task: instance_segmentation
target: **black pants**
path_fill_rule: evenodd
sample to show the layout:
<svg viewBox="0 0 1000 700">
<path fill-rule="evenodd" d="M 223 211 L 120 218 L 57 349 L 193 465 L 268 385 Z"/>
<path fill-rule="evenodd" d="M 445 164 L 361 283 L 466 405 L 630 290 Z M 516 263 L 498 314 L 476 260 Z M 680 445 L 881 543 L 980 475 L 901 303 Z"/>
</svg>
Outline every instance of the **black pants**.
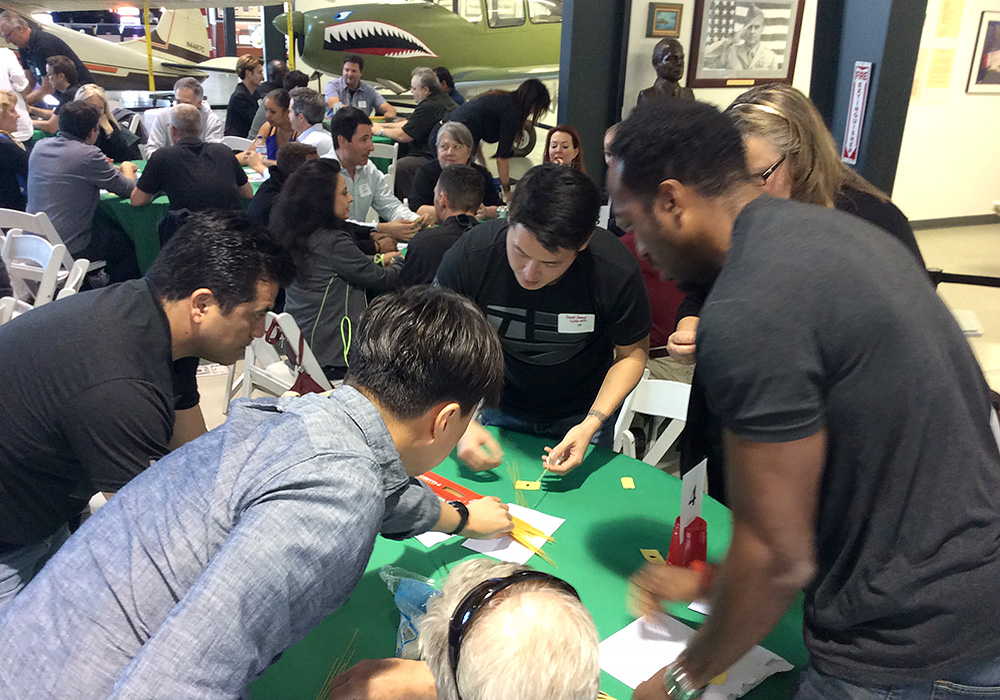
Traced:
<svg viewBox="0 0 1000 700">
<path fill-rule="evenodd" d="M 101 259 L 106 261 L 105 272 L 110 283 L 120 282 L 141 277 L 133 242 L 115 222 L 99 214 L 94 219 L 92 230 L 91 241 L 85 248 L 74 255 L 74 259 L 85 258 L 93 262 Z M 92 282 L 88 277 L 88 287 L 101 286 Z"/>
</svg>

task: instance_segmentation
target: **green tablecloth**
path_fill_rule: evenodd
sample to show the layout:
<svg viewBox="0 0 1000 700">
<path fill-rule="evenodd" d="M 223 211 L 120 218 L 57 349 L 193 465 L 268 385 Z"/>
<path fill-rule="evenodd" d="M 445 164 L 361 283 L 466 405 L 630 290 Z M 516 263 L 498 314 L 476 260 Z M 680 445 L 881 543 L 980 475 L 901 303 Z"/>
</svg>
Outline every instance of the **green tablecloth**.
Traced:
<svg viewBox="0 0 1000 700">
<path fill-rule="evenodd" d="M 140 271 L 144 273 L 152 264 L 159 251 L 159 242 L 157 226 L 169 208 L 169 201 L 165 194 L 155 198 L 147 205 L 140 207 L 133 207 L 127 198 L 122 198 L 107 192 L 103 192 L 95 216 L 95 220 L 101 217 L 109 219 L 121 227 L 133 242 L 135 247 Z M 262 181 L 250 181 L 255 193 Z M 145 166 L 145 161 L 134 161 L 140 170 Z M 244 209 L 249 206 L 250 200 L 240 200 Z"/>
<path fill-rule="evenodd" d="M 657 548 L 666 557 L 675 518 L 680 510 L 680 481 L 648 465 L 605 450 L 594 450 L 580 467 L 565 478 L 545 476 L 542 492 L 526 492 L 529 507 L 567 519 L 544 549 L 559 567 L 555 569 L 535 555 L 528 564 L 563 577 L 575 586 L 593 616 L 602 641 L 632 621 L 625 608 L 626 578 L 644 563 L 639 548 Z M 479 555 L 463 547 L 458 537 L 428 550 L 416 540 L 395 542 L 379 538 L 364 577 L 346 605 L 314 629 L 302 642 L 289 650 L 250 687 L 252 700 L 314 700 L 331 666 L 342 656 L 356 630 L 352 660 L 393 656 L 399 616 L 390 593 L 377 574 L 379 567 L 390 564 L 440 580 L 457 561 Z M 808 661 L 801 634 L 802 614 L 801 596 L 763 643 L 799 669 Z M 503 465 L 492 473 L 472 474 L 450 459 L 434 471 L 486 495 L 495 495 L 513 503 L 514 491 Z M 540 471 L 540 456 L 548 440 L 505 431 L 498 432 L 508 462 L 516 462 L 524 479 L 534 479 Z M 716 561 L 723 556 L 731 535 L 731 518 L 727 509 L 706 496 L 702 513 L 708 525 L 708 559 Z M 752 700 L 788 697 L 796 673 L 774 675 L 745 696 Z M 628 700 L 631 689 L 602 672 L 601 688 L 617 700 Z M 699 624 L 704 617 L 678 604 L 670 611 L 680 618 Z M 635 480 L 636 490 L 623 490 L 619 479 L 629 475 Z"/>
</svg>

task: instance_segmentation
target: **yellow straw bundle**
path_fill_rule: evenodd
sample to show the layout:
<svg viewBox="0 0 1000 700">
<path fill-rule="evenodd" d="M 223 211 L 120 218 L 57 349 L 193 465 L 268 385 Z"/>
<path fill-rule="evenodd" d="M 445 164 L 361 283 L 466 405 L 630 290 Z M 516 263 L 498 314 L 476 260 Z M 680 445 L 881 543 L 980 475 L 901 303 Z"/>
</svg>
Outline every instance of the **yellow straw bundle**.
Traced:
<svg viewBox="0 0 1000 700">
<path fill-rule="evenodd" d="M 555 562 L 538 546 L 533 543 L 530 538 L 542 538 L 547 542 L 555 542 L 554 538 L 545 534 L 536 528 L 516 517 L 512 517 L 514 527 L 512 531 L 508 534 L 512 539 L 543 559 L 555 568 L 558 568 Z"/>
<path fill-rule="evenodd" d="M 330 687 L 333 679 L 345 671 L 350 668 L 354 653 L 352 648 L 355 640 L 358 634 L 357 628 L 348 645 L 343 653 L 332 666 L 316 699 L 317 700 L 327 700 L 330 695 Z"/>
</svg>

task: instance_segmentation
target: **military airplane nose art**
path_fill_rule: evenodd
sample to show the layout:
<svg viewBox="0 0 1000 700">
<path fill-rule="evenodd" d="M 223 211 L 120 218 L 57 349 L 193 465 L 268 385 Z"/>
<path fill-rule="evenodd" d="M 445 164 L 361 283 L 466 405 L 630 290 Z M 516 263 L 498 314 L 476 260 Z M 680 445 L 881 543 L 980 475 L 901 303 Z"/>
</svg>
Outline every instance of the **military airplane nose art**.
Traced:
<svg viewBox="0 0 1000 700">
<path fill-rule="evenodd" d="M 409 32 L 398 27 L 386 23 L 374 21 L 352 21 L 326 27 L 324 31 L 324 49 L 370 55 L 386 56 L 391 58 L 438 57 L 426 44 Z"/>
</svg>

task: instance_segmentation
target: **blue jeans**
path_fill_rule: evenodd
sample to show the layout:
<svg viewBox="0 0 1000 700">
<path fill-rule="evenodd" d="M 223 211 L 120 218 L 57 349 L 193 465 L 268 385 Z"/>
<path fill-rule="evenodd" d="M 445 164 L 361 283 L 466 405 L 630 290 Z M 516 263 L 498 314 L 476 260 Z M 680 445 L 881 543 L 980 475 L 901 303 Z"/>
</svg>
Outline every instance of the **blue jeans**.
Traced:
<svg viewBox="0 0 1000 700">
<path fill-rule="evenodd" d="M 0 555 L 0 613 L 12 601 L 19 591 L 23 589 L 68 538 L 70 534 L 67 525 L 63 525 L 57 531 L 40 541 L 32 544 L 23 546 Z"/>
<path fill-rule="evenodd" d="M 485 426 L 493 426 L 503 429 L 546 437 L 550 437 L 557 441 L 562 440 L 568 430 L 581 422 L 586 418 L 586 414 L 576 415 L 561 419 L 544 421 L 536 420 L 528 420 L 497 409 L 483 409 L 481 416 L 481 424 Z M 618 414 L 617 409 L 593 436 L 590 443 L 596 446 L 609 449 L 613 449 L 614 433 L 614 427 Z"/>
<path fill-rule="evenodd" d="M 962 700 L 1000 698 L 1000 658 L 977 663 L 964 671 L 949 675 L 948 679 L 911 685 L 889 686 L 859 686 L 847 681 L 821 673 L 810 664 L 800 675 L 792 700 Z"/>
</svg>

